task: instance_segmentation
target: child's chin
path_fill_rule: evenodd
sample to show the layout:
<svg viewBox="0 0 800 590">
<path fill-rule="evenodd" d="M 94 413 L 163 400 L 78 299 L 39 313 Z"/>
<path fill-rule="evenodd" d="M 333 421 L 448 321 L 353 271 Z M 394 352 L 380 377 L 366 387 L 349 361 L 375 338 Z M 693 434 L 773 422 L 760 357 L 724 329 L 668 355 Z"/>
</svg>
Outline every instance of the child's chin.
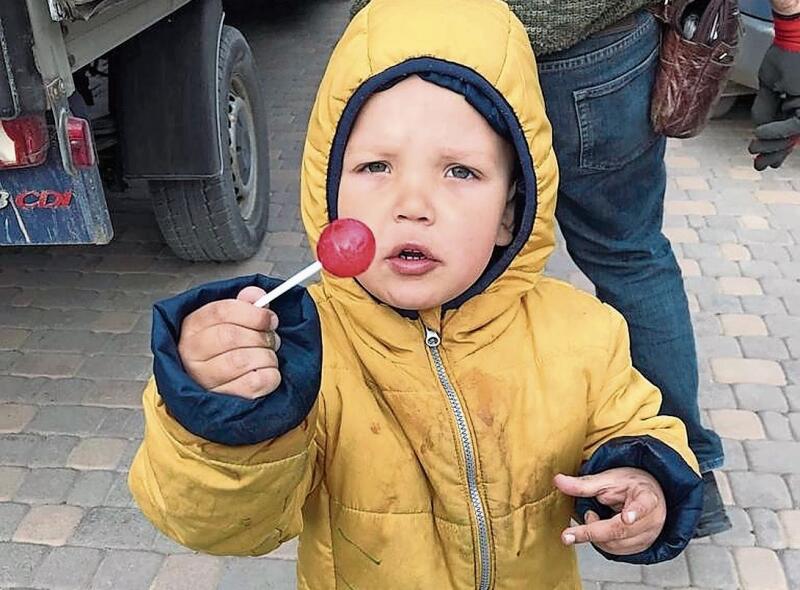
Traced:
<svg viewBox="0 0 800 590">
<path fill-rule="evenodd" d="M 393 308 L 408 311 L 421 311 L 435 308 L 440 306 L 448 300 L 426 294 L 408 293 L 384 293 L 377 297 L 382 301 Z"/>
</svg>

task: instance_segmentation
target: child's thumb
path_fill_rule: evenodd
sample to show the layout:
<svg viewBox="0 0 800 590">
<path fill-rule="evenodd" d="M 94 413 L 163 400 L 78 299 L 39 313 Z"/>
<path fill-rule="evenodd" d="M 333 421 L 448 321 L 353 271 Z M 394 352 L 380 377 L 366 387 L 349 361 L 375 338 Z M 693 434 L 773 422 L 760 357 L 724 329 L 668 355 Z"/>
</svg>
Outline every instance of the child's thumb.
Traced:
<svg viewBox="0 0 800 590">
<path fill-rule="evenodd" d="M 259 299 L 267 293 L 259 287 L 253 286 L 248 286 L 241 290 L 237 295 L 236 299 L 250 303 L 255 303 Z"/>
</svg>

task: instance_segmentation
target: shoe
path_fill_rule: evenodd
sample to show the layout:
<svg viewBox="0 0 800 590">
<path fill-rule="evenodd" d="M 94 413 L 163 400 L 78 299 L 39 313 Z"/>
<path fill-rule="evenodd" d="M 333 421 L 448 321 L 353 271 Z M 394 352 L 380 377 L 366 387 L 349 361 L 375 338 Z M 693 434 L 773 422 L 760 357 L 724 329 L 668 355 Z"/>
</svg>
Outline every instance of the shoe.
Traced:
<svg viewBox="0 0 800 590">
<path fill-rule="evenodd" d="M 723 532 L 732 528 L 732 524 L 726 513 L 725 509 L 713 472 L 707 472 L 702 474 L 703 484 L 703 506 L 702 511 L 694 536 L 696 539 Z"/>
</svg>

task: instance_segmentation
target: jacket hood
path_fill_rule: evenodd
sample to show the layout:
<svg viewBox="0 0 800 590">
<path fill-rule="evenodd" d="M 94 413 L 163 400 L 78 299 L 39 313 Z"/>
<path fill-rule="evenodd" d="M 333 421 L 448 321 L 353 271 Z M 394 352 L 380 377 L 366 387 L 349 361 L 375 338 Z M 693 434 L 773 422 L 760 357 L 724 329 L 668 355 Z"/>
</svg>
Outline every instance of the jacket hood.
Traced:
<svg viewBox="0 0 800 590">
<path fill-rule="evenodd" d="M 502 122 L 518 155 L 520 175 L 518 182 L 516 232 L 511 244 L 495 257 L 477 282 L 459 297 L 443 305 L 443 311 L 474 305 L 488 297 L 517 298 L 536 284 L 554 247 L 554 218 L 558 173 L 552 145 L 551 127 L 546 115 L 535 60 L 525 29 L 503 1 L 496 0 L 374 0 L 350 22 L 333 53 L 321 83 L 311 115 L 302 164 L 301 185 L 302 215 L 311 246 L 315 248 L 322 229 L 337 216 L 337 201 L 345 146 L 359 111 L 370 96 L 402 78 L 416 74 L 436 74 L 463 81 L 495 109 Z M 332 297 L 344 302 L 369 300 L 370 296 L 354 279 L 338 279 L 323 272 L 322 287 Z"/>
</svg>

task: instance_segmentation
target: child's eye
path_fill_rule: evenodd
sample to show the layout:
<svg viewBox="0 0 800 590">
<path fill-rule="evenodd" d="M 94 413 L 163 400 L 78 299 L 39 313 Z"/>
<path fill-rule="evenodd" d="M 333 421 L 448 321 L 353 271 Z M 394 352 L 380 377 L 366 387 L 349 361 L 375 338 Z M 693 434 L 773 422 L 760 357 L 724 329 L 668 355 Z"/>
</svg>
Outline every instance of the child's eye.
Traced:
<svg viewBox="0 0 800 590">
<path fill-rule="evenodd" d="M 388 165 L 384 162 L 370 162 L 360 167 L 360 171 L 365 171 L 371 173 L 382 173 L 388 171 Z"/>
<path fill-rule="evenodd" d="M 454 166 L 447 170 L 446 176 L 451 176 L 458 179 L 467 180 L 471 178 L 477 178 L 476 174 L 468 168 L 463 166 Z"/>
</svg>

